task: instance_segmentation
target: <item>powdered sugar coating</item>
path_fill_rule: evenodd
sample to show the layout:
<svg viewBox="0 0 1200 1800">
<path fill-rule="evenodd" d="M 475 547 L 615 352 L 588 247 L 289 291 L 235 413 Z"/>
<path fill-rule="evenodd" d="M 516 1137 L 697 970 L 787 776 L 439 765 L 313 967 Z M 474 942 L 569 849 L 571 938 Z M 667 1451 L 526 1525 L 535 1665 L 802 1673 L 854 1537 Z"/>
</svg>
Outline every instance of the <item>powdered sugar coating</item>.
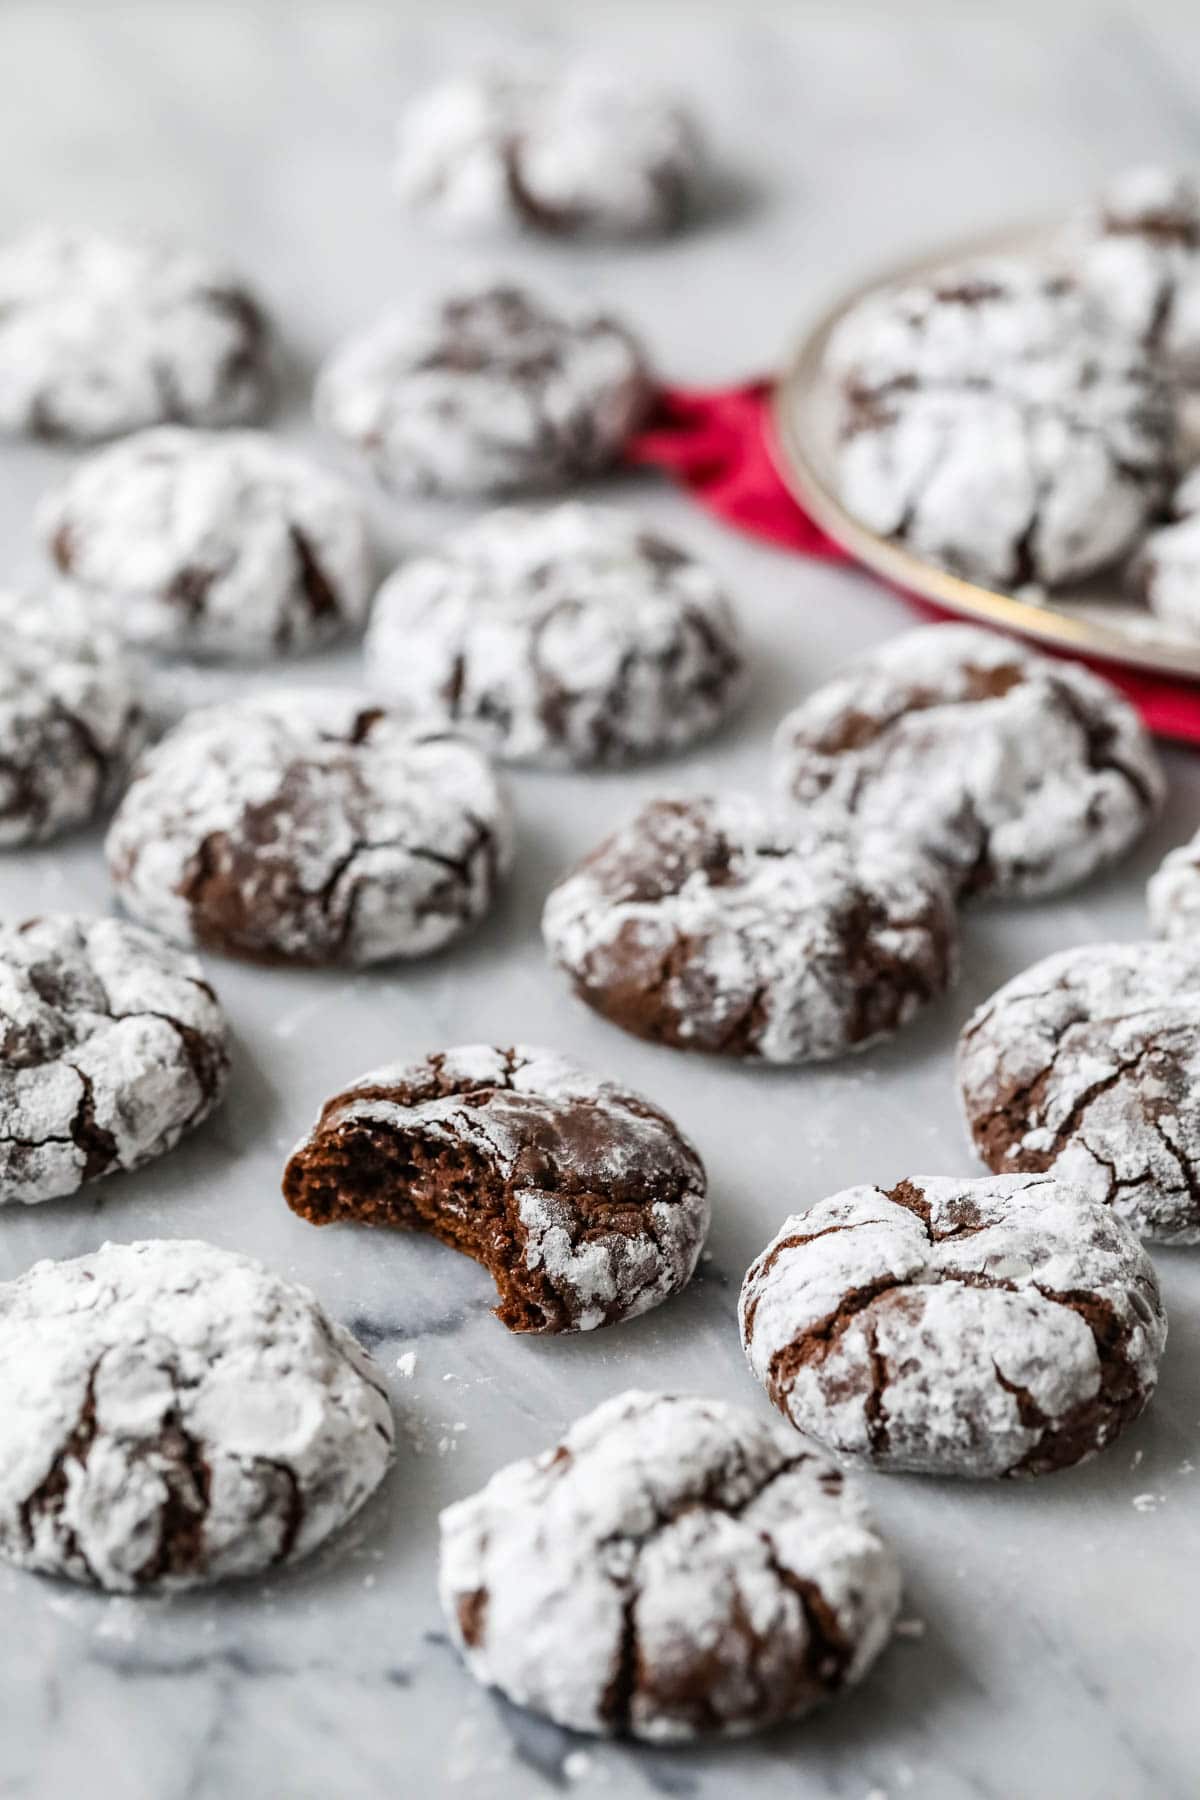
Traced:
<svg viewBox="0 0 1200 1800">
<path fill-rule="evenodd" d="M 1200 380 L 1200 188 L 1190 174 L 1158 166 L 1129 169 L 1110 184 L 1088 216 L 1068 232 L 1062 249 L 1083 287 L 1117 328 L 1142 345 L 1176 377 L 1192 385 Z"/>
<path fill-rule="evenodd" d="M 167 426 L 133 435 L 87 459 L 40 508 L 37 530 L 48 552 L 97 618 L 137 645 L 195 656 L 253 657 L 311 648 L 363 623 L 370 599 L 373 572 L 365 506 L 347 483 L 296 451 L 257 431 L 210 433 Z"/>
<path fill-rule="evenodd" d="M 155 243 L 117 240 L 94 232 L 40 229 L 0 246 L 0 431 L 92 441 L 169 420 L 210 427 L 245 423 L 262 413 L 269 385 L 266 322 L 260 308 L 238 279 L 202 254 Z"/>
<path fill-rule="evenodd" d="M 1130 577 L 1130 588 L 1175 632 L 1185 636 L 1200 636 L 1200 470 L 1194 470 L 1177 488 L 1170 503 L 1174 521 L 1148 533 L 1133 564 Z"/>
<path fill-rule="evenodd" d="M 116 797 L 132 760 L 143 743 L 146 731 L 140 678 L 107 632 L 83 632 L 79 617 L 48 597 L 0 592 L 0 819 L 0 848 L 45 841 L 93 817 Z"/>
<path fill-rule="evenodd" d="M 899 1569 L 857 1492 L 831 1464 L 782 1428 L 723 1402 L 630 1390 L 575 1421 L 558 1447 L 500 1470 L 482 1490 L 441 1514 L 440 1592 L 446 1620 L 471 1672 L 515 1701 L 575 1730 L 673 1743 L 705 1735 L 738 1735 L 796 1716 L 862 1677 L 887 1641 L 899 1602 Z"/>
<path fill-rule="evenodd" d="M 651 385 L 640 350 L 626 328 L 600 314 L 567 310 L 525 289 L 499 285 L 391 314 L 335 352 L 317 379 L 316 410 L 320 421 L 363 453 L 379 481 L 398 492 L 502 496 L 556 489 L 611 465 L 648 406 Z"/>
<path fill-rule="evenodd" d="M 410 104 L 401 119 L 394 172 L 398 192 L 408 205 L 428 212 L 449 229 L 466 232 L 515 229 L 555 235 L 590 234 L 623 237 L 664 233 L 681 224 L 699 178 L 699 137 L 689 113 L 672 98 L 620 71 L 581 58 L 559 63 L 529 58 L 442 81 Z"/>
<path fill-rule="evenodd" d="M 180 942 L 203 944 L 235 954 L 305 963 L 362 963 L 428 954 L 458 936 L 485 913 L 512 858 L 512 834 L 507 799 L 487 761 L 471 745 L 442 733 L 412 729 L 388 712 L 331 689 L 264 694 L 191 713 L 141 760 L 110 829 L 105 849 L 117 895 L 130 912 Z"/>
<path fill-rule="evenodd" d="M 1200 1243 L 1200 944 L 1181 941 L 1091 945 L 1051 955 L 1006 984 L 970 1018 L 959 1040 L 958 1081 L 969 1129 L 982 1160 L 996 1172 L 1045 1172 L 1112 1208 L 1142 1236 L 1158 1242 Z"/>
<path fill-rule="evenodd" d="M 1171 470 L 1173 423 L 1165 389 L 1138 344 L 1104 320 L 1083 290 L 1065 276 L 1013 262 L 949 270 L 927 283 L 871 296 L 846 318 L 829 347 L 829 365 L 843 396 L 842 438 L 838 460 L 840 497 L 861 523 L 951 571 L 998 585 L 1063 584 L 1114 563 L 1132 547 L 1161 495 Z"/>
<path fill-rule="evenodd" d="M 137 1168 L 167 1151 L 213 1110 L 223 1094 L 229 1067 L 228 1028 L 220 1005 L 196 961 L 139 928 L 111 919 L 55 914 L 0 928 L 0 1204 L 37 1202 L 73 1193 L 85 1183 L 112 1172 Z"/>
<path fill-rule="evenodd" d="M 1157 936 L 1169 939 L 1200 938 L 1200 831 L 1187 842 L 1170 851 L 1147 885 L 1147 902 L 1151 926 Z"/>
<path fill-rule="evenodd" d="M 745 681 L 737 624 L 721 584 L 709 569 L 620 509 L 569 502 L 548 511 L 511 508 L 491 513 L 463 530 L 436 551 L 401 565 L 379 592 L 366 644 L 367 670 L 375 688 L 422 715 L 440 716 L 505 760 L 553 766 L 612 764 L 682 748 L 715 729 L 740 697 Z"/>
<path fill-rule="evenodd" d="M 391 1461 L 394 1427 L 384 1388 L 369 1358 L 348 1332 L 328 1319 L 313 1295 L 247 1258 L 197 1241 L 115 1243 L 71 1262 L 44 1261 L 0 1288 L 0 1554 L 18 1566 L 121 1592 L 181 1590 L 290 1564 L 309 1554 L 354 1514 L 377 1487 Z"/>
<path fill-rule="evenodd" d="M 1074 1465 L 1099 1451 L 1142 1411 L 1154 1389 L 1167 1329 L 1153 1265 L 1130 1231 L 1106 1206 L 1047 1176 L 996 1176 L 973 1180 L 915 1177 L 888 1191 L 869 1186 L 851 1188 L 791 1217 L 747 1273 L 739 1300 L 742 1340 L 752 1370 L 784 1417 L 829 1448 L 884 1469 L 976 1477 L 1039 1474 Z"/>
<path fill-rule="evenodd" d="M 815 692 L 780 723 L 774 743 L 774 780 L 781 801 L 797 806 L 805 819 L 852 816 L 862 825 L 893 830 L 943 863 L 963 893 L 1023 897 L 1059 892 L 1115 861 L 1129 849 L 1161 806 L 1166 784 L 1154 746 L 1131 705 L 1102 679 L 1076 664 L 1043 657 L 1004 636 L 966 624 L 922 627 L 887 642 Z"/>
<path fill-rule="evenodd" d="M 501 1290 L 498 1316 L 515 1331 L 585 1331 L 640 1315 L 685 1286 L 693 1273 L 710 1222 L 705 1175 L 698 1154 L 670 1119 L 645 1098 L 548 1049 L 470 1045 L 373 1071 L 327 1103 L 313 1131 L 294 1153 L 284 1177 L 284 1194 L 296 1211 L 320 1224 L 339 1217 L 430 1231 L 490 1266 Z"/>
<path fill-rule="evenodd" d="M 623 1028 L 668 1045 L 787 1063 L 821 1060 L 863 1048 L 898 1029 L 955 979 L 957 938 L 953 904 L 940 872 L 892 838 L 786 825 L 747 795 L 652 801 L 562 880 L 547 898 L 542 927 L 549 954 L 570 975 L 581 998 Z"/>
</svg>

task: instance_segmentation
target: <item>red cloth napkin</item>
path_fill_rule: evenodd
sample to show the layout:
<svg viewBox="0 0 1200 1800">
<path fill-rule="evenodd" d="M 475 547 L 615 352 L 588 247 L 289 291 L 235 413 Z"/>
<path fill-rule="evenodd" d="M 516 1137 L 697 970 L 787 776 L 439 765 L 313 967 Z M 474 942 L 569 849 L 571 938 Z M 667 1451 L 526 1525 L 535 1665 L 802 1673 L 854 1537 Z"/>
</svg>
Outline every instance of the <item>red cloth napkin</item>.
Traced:
<svg viewBox="0 0 1200 1800">
<path fill-rule="evenodd" d="M 653 416 L 627 449 L 628 461 L 660 468 L 678 479 L 708 510 L 744 530 L 803 555 L 833 561 L 850 561 L 848 553 L 817 526 L 783 485 L 773 457 L 768 383 L 759 382 L 719 391 L 662 390 Z M 1078 659 L 1086 661 L 1130 698 L 1151 730 L 1160 736 L 1200 744 L 1200 684 L 1097 659 Z M 945 611 L 906 593 L 903 598 L 929 618 L 949 618 Z"/>
</svg>

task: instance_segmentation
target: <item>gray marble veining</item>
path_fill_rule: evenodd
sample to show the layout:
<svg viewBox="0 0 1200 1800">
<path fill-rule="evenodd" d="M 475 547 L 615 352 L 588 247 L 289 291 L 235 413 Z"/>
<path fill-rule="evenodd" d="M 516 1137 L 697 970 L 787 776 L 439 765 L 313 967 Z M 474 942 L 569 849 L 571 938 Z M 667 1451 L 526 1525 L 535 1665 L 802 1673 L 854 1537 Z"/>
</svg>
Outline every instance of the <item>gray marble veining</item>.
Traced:
<svg viewBox="0 0 1200 1800">
<path fill-rule="evenodd" d="M 1121 875 L 1055 903 L 969 914 L 961 989 L 893 1044 L 860 1060 L 797 1074 L 718 1067 L 633 1043 L 581 1009 L 544 966 L 535 923 L 552 876 L 654 789 L 761 782 L 770 724 L 845 655 L 904 625 L 904 609 L 865 580 L 791 559 L 725 531 L 650 477 L 614 484 L 626 499 L 717 561 L 738 593 L 758 670 L 745 720 L 695 758 L 623 778 L 518 777 L 522 857 L 499 912 L 470 942 L 424 966 L 344 977 L 212 965 L 239 1039 L 231 1101 L 212 1123 L 160 1165 L 63 1203 L 0 1216 L 0 1276 L 122 1236 L 196 1234 L 253 1252 L 311 1285 L 377 1351 L 402 1421 L 400 1458 L 387 1486 L 346 1535 L 288 1578 L 169 1603 L 111 1600 L 0 1570 L 0 1794 L 15 1800 L 415 1800 L 459 1794 L 513 1800 L 551 1795 L 848 1800 L 1185 1800 L 1200 1787 L 1195 1619 L 1200 1603 L 1200 1263 L 1194 1251 L 1158 1257 L 1173 1322 L 1161 1388 L 1151 1413 L 1107 1456 L 1076 1473 L 1002 1490 L 896 1478 L 869 1483 L 907 1566 L 906 1628 L 859 1695 L 802 1725 L 745 1745 L 672 1753 L 577 1742 L 477 1690 L 444 1639 L 434 1594 L 435 1513 L 506 1459 L 543 1447 L 571 1417 L 626 1384 L 679 1385 L 765 1405 L 740 1362 L 733 1311 L 740 1274 L 786 1213 L 850 1182 L 969 1169 L 947 1061 L 958 1022 L 1000 980 L 1054 947 L 1143 932 L 1142 885 L 1151 866 L 1200 816 L 1200 762 L 1174 753 L 1169 814 Z M 301 401 L 311 359 L 391 298 L 498 267 L 538 273 L 627 310 L 668 376 L 702 385 L 770 367 L 806 314 L 855 274 L 945 236 L 1061 208 L 1131 158 L 1200 158 L 1200 17 L 1187 5 L 835 7 L 770 4 L 510 5 L 465 12 L 378 0 L 252 6 L 172 0 L 118 6 L 13 0 L 0 11 L 0 220 L 6 230 L 40 217 L 159 228 L 226 250 L 258 279 L 285 323 L 297 371 L 283 430 L 315 444 Z M 281 1161 L 326 1093 L 376 1062 L 462 1040 L 520 1036 L 575 1052 L 654 1094 L 694 1134 L 709 1164 L 715 1208 L 710 1260 L 678 1301 L 623 1328 L 564 1342 L 512 1340 L 489 1315 L 486 1277 L 429 1242 L 303 1225 L 278 1198 Z M 701 105 L 727 179 L 706 223 L 674 245 L 612 251 L 465 247 L 430 237 L 393 206 L 386 169 L 397 101 L 429 74 L 484 48 L 538 36 L 589 39 L 616 55 L 658 64 Z M 3 912 L 108 902 L 94 833 L 0 865 Z M 8 572 L 30 564 L 29 507 L 65 456 L 11 446 L 0 452 L 0 529 Z M 391 555 L 452 519 L 449 510 L 377 505 L 380 540 Z M 297 675 L 353 679 L 349 652 Z"/>
</svg>

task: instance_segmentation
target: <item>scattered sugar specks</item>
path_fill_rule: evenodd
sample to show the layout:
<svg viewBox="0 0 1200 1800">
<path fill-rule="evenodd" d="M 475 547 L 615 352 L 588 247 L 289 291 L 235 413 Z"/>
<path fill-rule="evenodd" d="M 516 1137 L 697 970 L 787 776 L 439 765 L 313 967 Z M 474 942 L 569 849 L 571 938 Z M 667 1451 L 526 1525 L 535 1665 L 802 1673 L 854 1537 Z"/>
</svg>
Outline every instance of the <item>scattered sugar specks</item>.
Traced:
<svg viewBox="0 0 1200 1800">
<path fill-rule="evenodd" d="M 585 1779 L 591 1774 L 595 1765 L 594 1759 L 587 1751 L 577 1750 L 566 1755 L 562 1765 L 562 1774 L 570 1783 Z"/>
<path fill-rule="evenodd" d="M 1179 1465 L 1178 1473 L 1186 1475 L 1194 1472 L 1195 1465 L 1191 1460 L 1185 1458 Z"/>
<path fill-rule="evenodd" d="M 442 1457 L 457 1450 L 457 1444 L 452 1436 L 444 1435 L 437 1441 L 437 1454 Z"/>
<path fill-rule="evenodd" d="M 922 1618 L 916 1617 L 898 1619 L 894 1626 L 894 1635 L 901 1638 L 916 1640 L 922 1638 L 926 1631 L 926 1623 Z"/>
<path fill-rule="evenodd" d="M 1130 1468 L 1135 1471 L 1142 1463 L 1144 1456 L 1144 1451 L 1139 1448 L 1134 1453 L 1131 1459 Z"/>
<path fill-rule="evenodd" d="M 1146 1492 L 1135 1496 L 1132 1501 L 1132 1505 L 1138 1512 L 1147 1513 L 1157 1510 L 1164 1497 L 1160 1494 Z"/>
<path fill-rule="evenodd" d="M 396 1359 L 396 1369 L 402 1379 L 411 1380 L 415 1372 L 417 1364 L 417 1352 L 409 1350 L 405 1352 Z"/>
</svg>

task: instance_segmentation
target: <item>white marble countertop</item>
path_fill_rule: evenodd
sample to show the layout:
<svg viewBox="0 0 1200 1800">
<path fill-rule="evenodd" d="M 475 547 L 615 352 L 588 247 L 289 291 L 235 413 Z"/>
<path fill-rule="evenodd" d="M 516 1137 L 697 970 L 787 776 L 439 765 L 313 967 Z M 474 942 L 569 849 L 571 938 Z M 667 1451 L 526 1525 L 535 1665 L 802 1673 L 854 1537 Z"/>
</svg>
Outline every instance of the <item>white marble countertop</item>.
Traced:
<svg viewBox="0 0 1200 1800">
<path fill-rule="evenodd" d="M 905 624 L 903 607 L 860 578 L 801 563 L 724 531 L 650 476 L 618 489 L 719 564 L 742 603 L 757 663 L 753 700 L 741 727 L 685 763 L 620 779 L 519 776 L 520 866 L 496 917 L 457 951 L 414 969 L 326 977 L 212 965 L 239 1041 L 232 1095 L 222 1113 L 163 1163 L 73 1200 L 0 1217 L 0 1276 L 116 1238 L 193 1234 L 253 1252 L 309 1284 L 377 1350 L 403 1424 L 399 1461 L 383 1492 L 342 1539 L 287 1578 L 172 1603 L 114 1600 L 0 1571 L 0 1794 L 15 1800 L 415 1800 L 458 1795 L 523 1800 L 549 1795 L 844 1800 L 1184 1800 L 1200 1787 L 1197 1715 L 1200 1565 L 1200 1253 L 1158 1256 L 1172 1324 L 1162 1383 L 1151 1412 L 1106 1457 L 1075 1473 L 1004 1489 L 875 1477 L 871 1497 L 905 1559 L 908 1627 L 858 1695 L 801 1725 L 740 1746 L 669 1753 L 578 1742 L 497 1702 L 465 1676 L 443 1636 L 434 1592 L 435 1513 L 506 1460 L 544 1447 L 574 1415 L 628 1384 L 683 1386 L 766 1406 L 740 1361 L 733 1310 L 740 1274 L 786 1212 L 854 1181 L 969 1170 L 948 1062 L 958 1022 L 998 982 L 1054 947 L 1142 933 L 1144 876 L 1200 815 L 1200 761 L 1173 752 L 1170 813 L 1120 876 L 1052 904 L 970 913 L 962 987 L 899 1041 L 862 1059 L 815 1071 L 777 1074 L 685 1059 L 629 1040 L 582 1009 L 542 963 L 538 907 L 552 876 L 655 788 L 761 782 L 771 722 L 842 658 Z M 1154 155 L 1200 161 L 1200 14 L 1187 4 L 970 8 L 681 4 L 490 7 L 473 16 L 386 0 L 280 6 L 8 3 L 0 13 L 0 222 L 5 230 L 43 216 L 169 231 L 226 250 L 261 282 L 302 365 L 392 297 L 495 266 L 535 271 L 628 309 L 667 375 L 701 384 L 767 368 L 808 312 L 853 274 L 939 237 L 1062 207 L 1123 162 Z M 324 1095 L 376 1062 L 454 1042 L 520 1036 L 564 1047 L 644 1088 L 676 1114 L 706 1155 L 716 1209 L 709 1261 L 684 1297 L 630 1326 L 559 1342 L 511 1339 L 489 1315 L 489 1281 L 474 1265 L 422 1239 L 307 1227 L 278 1198 L 280 1163 Z M 724 202 L 702 228 L 669 247 L 607 252 L 529 249 L 498 257 L 432 240 L 393 207 L 386 168 L 397 100 L 444 65 L 539 30 L 583 34 L 662 72 L 697 96 L 728 174 Z M 95 835 L 82 835 L 0 866 L 2 911 L 108 903 Z M 27 563 L 29 506 L 65 458 L 11 446 L 0 451 L 0 532 L 8 571 Z M 392 554 L 441 525 L 446 515 L 379 507 L 380 536 Z M 281 428 L 311 441 L 299 382 Z M 352 680 L 352 652 L 325 667 Z"/>
</svg>

